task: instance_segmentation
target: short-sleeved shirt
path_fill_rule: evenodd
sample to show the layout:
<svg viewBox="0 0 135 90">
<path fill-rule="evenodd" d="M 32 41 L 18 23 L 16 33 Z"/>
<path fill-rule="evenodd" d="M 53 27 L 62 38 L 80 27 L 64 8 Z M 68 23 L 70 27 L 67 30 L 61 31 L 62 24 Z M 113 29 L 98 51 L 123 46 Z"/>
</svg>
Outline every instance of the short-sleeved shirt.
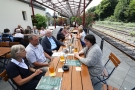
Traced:
<svg viewBox="0 0 135 90">
<path fill-rule="evenodd" d="M 46 57 L 45 57 L 43 48 L 40 44 L 35 47 L 30 43 L 29 44 L 26 48 L 26 57 L 30 63 L 31 66 L 34 67 L 33 63 L 35 62 L 39 62 L 42 63 L 46 61 Z"/>
</svg>

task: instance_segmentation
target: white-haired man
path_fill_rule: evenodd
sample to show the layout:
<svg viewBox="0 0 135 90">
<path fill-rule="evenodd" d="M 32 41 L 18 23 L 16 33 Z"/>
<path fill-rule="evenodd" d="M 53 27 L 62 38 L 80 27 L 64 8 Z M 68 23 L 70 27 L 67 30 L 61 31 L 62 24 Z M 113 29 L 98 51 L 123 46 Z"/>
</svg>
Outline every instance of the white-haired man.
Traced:
<svg viewBox="0 0 135 90">
<path fill-rule="evenodd" d="M 24 38 L 24 35 L 22 34 L 20 29 L 16 29 L 16 35 L 15 33 L 14 37 Z"/>
<path fill-rule="evenodd" d="M 52 55 L 54 50 L 59 50 L 60 46 L 63 45 L 63 46 L 65 45 L 61 42 L 55 39 L 56 38 L 52 36 L 52 31 L 50 30 L 46 30 L 46 32 L 45 37 L 41 40 L 41 44 L 43 47 L 44 51 L 50 55 L 51 56 Z"/>
</svg>

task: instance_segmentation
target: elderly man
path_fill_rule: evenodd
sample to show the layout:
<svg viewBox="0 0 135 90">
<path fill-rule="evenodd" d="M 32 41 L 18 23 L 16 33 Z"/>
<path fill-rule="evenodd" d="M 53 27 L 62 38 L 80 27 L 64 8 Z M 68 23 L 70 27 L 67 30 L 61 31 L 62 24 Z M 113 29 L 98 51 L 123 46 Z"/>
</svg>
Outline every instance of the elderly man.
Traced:
<svg viewBox="0 0 135 90">
<path fill-rule="evenodd" d="M 16 29 L 16 35 L 15 33 L 14 37 L 23 38 L 24 38 L 24 35 L 22 34 L 20 29 Z"/>
<path fill-rule="evenodd" d="M 17 29 L 20 29 L 22 34 L 24 33 L 24 29 L 20 26 L 22 25 L 18 25 L 18 26 L 19 27 L 15 28 L 14 33 L 15 34 Z"/>
<path fill-rule="evenodd" d="M 48 68 L 48 64 L 51 60 L 51 57 L 45 52 L 44 51 L 42 47 L 39 43 L 39 39 L 37 35 L 33 34 L 32 33 L 29 37 L 30 44 L 29 42 L 29 44 L 26 48 L 26 53 L 27 51 L 26 56 L 26 57 L 30 63 L 32 67 L 37 68 L 35 69 L 42 68 L 44 72 L 46 72 Z"/>
<path fill-rule="evenodd" d="M 52 55 L 54 50 L 59 50 L 60 46 L 63 45 L 63 46 L 65 45 L 61 42 L 55 39 L 56 38 L 52 36 L 52 34 L 51 30 L 47 30 L 45 36 L 42 40 L 41 43 L 45 52 L 49 54 L 51 56 Z"/>
</svg>

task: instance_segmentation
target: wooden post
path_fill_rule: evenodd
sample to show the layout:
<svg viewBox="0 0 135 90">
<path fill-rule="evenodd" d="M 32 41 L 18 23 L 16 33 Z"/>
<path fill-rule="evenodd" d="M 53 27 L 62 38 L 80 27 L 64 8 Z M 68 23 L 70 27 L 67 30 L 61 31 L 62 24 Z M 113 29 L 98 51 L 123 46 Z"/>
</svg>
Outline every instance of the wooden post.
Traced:
<svg viewBox="0 0 135 90">
<path fill-rule="evenodd" d="M 34 12 L 34 10 L 32 0 L 31 1 L 31 5 L 33 18 L 35 17 Z"/>
<path fill-rule="evenodd" d="M 85 27 L 85 0 L 84 1 L 84 6 L 83 10 L 84 8 L 83 13 L 83 27 Z"/>
<path fill-rule="evenodd" d="M 56 22 L 55 11 L 54 12 L 54 26 L 56 30 Z"/>
</svg>

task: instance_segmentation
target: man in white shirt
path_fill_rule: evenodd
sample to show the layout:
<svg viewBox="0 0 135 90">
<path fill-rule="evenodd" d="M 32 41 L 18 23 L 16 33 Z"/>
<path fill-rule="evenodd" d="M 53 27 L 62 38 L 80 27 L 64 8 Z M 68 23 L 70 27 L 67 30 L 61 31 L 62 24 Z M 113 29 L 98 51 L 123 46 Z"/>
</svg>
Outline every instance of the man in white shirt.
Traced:
<svg viewBox="0 0 135 90">
<path fill-rule="evenodd" d="M 26 57 L 28 60 L 31 66 L 35 68 L 35 69 L 42 68 L 44 72 L 46 72 L 48 68 L 48 64 L 51 60 L 51 58 L 45 51 L 44 53 L 43 47 L 39 44 L 39 40 L 38 36 L 34 35 L 36 34 L 31 34 L 29 37 L 30 44 L 29 42 L 29 44 L 26 48 L 26 53 L 27 51 L 26 56 Z"/>
<path fill-rule="evenodd" d="M 24 35 L 22 34 L 20 29 L 16 29 L 16 35 L 15 33 L 14 37 L 23 38 L 24 38 Z"/>
</svg>

